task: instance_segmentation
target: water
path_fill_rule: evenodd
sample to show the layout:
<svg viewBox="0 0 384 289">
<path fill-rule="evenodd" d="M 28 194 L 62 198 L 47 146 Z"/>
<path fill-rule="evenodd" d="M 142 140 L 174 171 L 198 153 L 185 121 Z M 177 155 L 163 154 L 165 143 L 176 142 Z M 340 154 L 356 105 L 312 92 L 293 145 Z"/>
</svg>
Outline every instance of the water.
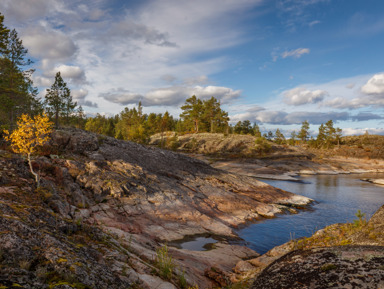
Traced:
<svg viewBox="0 0 384 289">
<path fill-rule="evenodd" d="M 218 241 L 214 239 L 209 237 L 199 237 L 194 240 L 189 241 L 181 244 L 181 248 L 184 249 L 192 250 L 197 251 L 202 251 L 209 250 L 210 248 L 210 246 L 208 246 L 217 242 Z"/>
<path fill-rule="evenodd" d="M 368 219 L 384 204 L 384 187 L 359 180 L 362 178 L 384 178 L 384 174 L 352 174 L 350 175 L 327 175 L 305 176 L 300 178 L 304 183 L 294 182 L 270 180 L 262 180 L 273 186 L 314 199 L 316 202 L 309 210 L 301 211 L 297 214 L 280 215 L 276 218 L 259 221 L 244 228 L 238 231 L 237 234 L 247 242 L 247 246 L 259 253 L 262 254 L 274 247 L 282 244 L 293 238 L 306 237 L 311 235 L 316 231 L 334 223 L 340 223 L 351 222 L 357 219 L 355 215 L 358 209 L 365 213 Z"/>
<path fill-rule="evenodd" d="M 169 246 L 175 247 L 181 249 L 185 249 L 195 251 L 204 251 L 211 250 L 218 241 L 224 240 L 223 237 L 207 235 L 205 234 L 195 235 L 187 236 L 180 240 L 174 241 L 169 243 Z"/>
</svg>

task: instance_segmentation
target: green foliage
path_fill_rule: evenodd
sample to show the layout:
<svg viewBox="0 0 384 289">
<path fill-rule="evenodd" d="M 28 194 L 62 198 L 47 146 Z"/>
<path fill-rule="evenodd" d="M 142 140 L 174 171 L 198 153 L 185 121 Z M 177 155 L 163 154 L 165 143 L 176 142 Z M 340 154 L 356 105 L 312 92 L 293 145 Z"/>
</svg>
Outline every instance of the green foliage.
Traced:
<svg viewBox="0 0 384 289">
<path fill-rule="evenodd" d="M 280 144 L 286 144 L 286 140 L 284 135 L 283 135 L 279 129 L 276 129 L 275 136 L 275 141 L 274 139 L 275 143 L 282 145 Z"/>
<path fill-rule="evenodd" d="M 272 131 L 268 131 L 268 133 L 264 133 L 263 136 L 263 137 L 269 141 L 274 141 L 272 140 L 276 137 L 275 136 Z"/>
<path fill-rule="evenodd" d="M 292 145 L 296 145 L 296 140 L 297 134 L 296 136 L 296 131 L 292 131 L 291 134 L 290 138 L 288 142 L 288 144 L 294 146 Z"/>
<path fill-rule="evenodd" d="M 180 108 L 184 111 L 180 115 L 181 120 L 183 121 L 183 129 L 189 132 L 212 132 L 210 133 L 219 132 L 225 132 L 228 127 L 228 122 L 229 120 L 228 113 L 222 110 L 220 102 L 212 96 L 210 99 L 202 101 L 194 95 L 187 99 L 184 105 Z"/>
<path fill-rule="evenodd" d="M 169 254 L 167 245 L 164 245 L 156 250 L 156 256 L 155 263 L 157 267 L 159 270 L 159 275 L 163 278 L 169 281 L 172 277 L 173 271 L 175 267 L 173 260 L 173 259 Z"/>
<path fill-rule="evenodd" d="M 179 281 L 178 279 L 180 287 L 180 288 L 185 289 L 183 288 L 187 288 L 188 284 L 185 277 L 185 270 L 182 270 L 181 275 L 180 273 L 178 277 Z"/>
<path fill-rule="evenodd" d="M 358 210 L 359 211 L 355 214 L 358 219 L 353 221 L 353 223 L 339 224 L 332 225 L 323 229 L 323 231 L 319 233 L 307 238 L 303 238 L 294 242 L 298 249 L 307 249 L 317 247 L 340 246 L 347 245 L 351 244 L 351 236 L 358 232 L 364 232 L 369 231 L 365 217 L 365 214 Z"/>
<path fill-rule="evenodd" d="M 96 117 L 91 118 L 93 117 L 87 119 L 85 125 L 85 130 L 104 135 L 112 137 L 114 137 L 116 133 L 115 130 L 116 122 L 116 118 L 114 117 L 106 117 L 99 114 L 97 114 Z"/>
<path fill-rule="evenodd" d="M 380 159 L 384 159 L 384 136 L 380 135 L 371 135 L 366 133 L 366 134 L 359 136 L 346 136 L 341 138 L 340 141 L 341 146 L 337 149 L 337 154 L 342 156 L 351 157 L 365 158 L 374 159 L 372 158 Z"/>
<path fill-rule="evenodd" d="M 255 141 L 255 146 L 254 151 L 258 153 L 261 156 L 271 151 L 272 147 L 270 143 L 268 142 L 266 138 L 262 137 L 257 137 Z"/>
<path fill-rule="evenodd" d="M 327 149 L 331 148 L 336 144 L 340 145 L 341 136 L 343 131 L 339 128 L 334 128 L 333 124 L 334 125 L 332 120 L 328 120 L 325 124 L 321 124 L 319 127 L 318 135 L 316 141 L 311 143 L 313 145 L 318 148 L 323 148 Z"/>
<path fill-rule="evenodd" d="M 74 113 L 77 103 L 72 101 L 72 97 L 69 89 L 61 76 L 61 72 L 56 72 L 55 80 L 50 89 L 47 89 L 47 92 L 45 96 L 45 102 L 44 102 L 47 112 L 55 119 L 55 123 L 56 129 L 59 125 L 59 116 L 68 125 L 70 121 L 70 116 Z"/>
<path fill-rule="evenodd" d="M 309 123 L 308 121 L 304 121 L 303 123 L 302 121 L 302 126 L 298 134 L 297 135 L 298 138 L 304 143 L 308 140 L 309 136 Z"/>
<path fill-rule="evenodd" d="M 33 85 L 31 78 L 34 69 L 24 70 L 24 66 L 29 66 L 32 62 L 28 59 L 26 57 L 28 50 L 24 48 L 22 42 L 18 37 L 16 30 L 9 30 L 4 24 L 4 16 L 0 14 L 0 104 L 0 126 L 9 126 L 12 131 L 16 119 L 23 113 L 27 113 L 31 115 L 37 114 L 41 112 L 41 105 L 37 97 L 37 89 Z"/>
<path fill-rule="evenodd" d="M 361 212 L 360 208 L 355 215 L 358 219 L 359 220 L 354 220 L 354 226 L 358 228 L 366 225 L 367 221 L 366 220 L 366 214 Z"/>
<path fill-rule="evenodd" d="M 157 133 L 164 133 L 169 130 L 174 130 L 176 123 L 171 115 L 167 111 L 163 114 L 158 114 L 152 113 L 148 115 L 143 113 L 141 102 L 138 106 L 131 109 L 126 108 L 116 117 L 107 119 L 98 115 L 96 120 L 92 119 L 88 119 L 86 129 L 94 131 L 99 126 L 91 124 L 98 121 L 102 123 L 103 131 L 109 136 L 112 132 L 112 126 L 114 126 L 114 136 L 119 139 L 129 140 L 145 144 L 148 143 L 150 135 Z M 105 123 L 109 126 L 107 129 Z"/>
<path fill-rule="evenodd" d="M 203 113 L 202 111 L 203 105 L 202 101 L 199 99 L 194 95 L 192 97 L 188 98 L 185 102 L 185 104 L 180 108 L 184 111 L 180 114 L 181 119 L 185 122 L 187 128 L 192 131 L 192 129 L 195 133 L 199 132 L 199 123 L 202 117 Z"/>
<path fill-rule="evenodd" d="M 167 148 L 172 150 L 175 151 L 179 148 L 180 144 L 179 140 L 178 139 L 176 132 L 172 137 L 167 138 L 166 145 Z"/>
</svg>

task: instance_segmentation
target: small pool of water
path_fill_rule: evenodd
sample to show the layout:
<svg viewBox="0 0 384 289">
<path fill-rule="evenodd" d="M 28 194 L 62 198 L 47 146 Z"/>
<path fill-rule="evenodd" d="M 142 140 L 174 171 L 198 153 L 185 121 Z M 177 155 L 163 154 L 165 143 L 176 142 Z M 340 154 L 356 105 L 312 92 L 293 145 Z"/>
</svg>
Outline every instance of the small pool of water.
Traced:
<svg viewBox="0 0 384 289">
<path fill-rule="evenodd" d="M 219 238 L 215 238 L 210 236 L 201 235 L 197 235 L 195 236 L 188 236 L 181 240 L 169 243 L 169 246 L 175 247 L 181 249 L 185 249 L 195 251 L 207 251 L 212 249 L 215 243 L 219 242 Z"/>
<path fill-rule="evenodd" d="M 267 219 L 259 221 L 237 231 L 238 235 L 247 242 L 247 246 L 259 253 L 263 254 L 272 248 L 282 244 L 292 239 L 303 237 L 308 237 L 318 230 L 335 223 L 340 223 L 351 222 L 356 219 L 355 214 L 359 209 L 366 214 L 368 220 L 384 203 L 384 187 L 359 180 L 362 178 L 384 178 L 384 173 L 379 174 L 361 174 L 339 175 L 324 175 L 306 176 L 300 177 L 301 182 L 295 182 L 271 180 L 262 180 L 262 181 L 279 188 L 314 199 L 316 203 L 306 210 L 302 210 L 297 214 L 290 214 L 280 215 L 273 219 Z"/>
</svg>

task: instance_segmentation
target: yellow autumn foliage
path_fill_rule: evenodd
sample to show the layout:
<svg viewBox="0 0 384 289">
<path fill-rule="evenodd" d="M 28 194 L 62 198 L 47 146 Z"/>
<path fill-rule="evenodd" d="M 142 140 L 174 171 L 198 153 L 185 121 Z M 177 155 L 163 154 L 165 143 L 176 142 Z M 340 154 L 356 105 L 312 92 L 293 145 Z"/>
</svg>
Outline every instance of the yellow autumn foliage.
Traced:
<svg viewBox="0 0 384 289">
<path fill-rule="evenodd" d="M 17 128 L 10 134 L 8 130 L 4 131 L 6 140 L 11 142 L 11 147 L 14 152 L 27 155 L 29 165 L 31 172 L 35 177 L 38 187 L 40 184 L 40 177 L 37 173 L 33 171 L 31 160 L 31 156 L 36 150 L 38 146 L 41 146 L 48 142 L 50 137 L 49 136 L 52 130 L 53 123 L 49 121 L 48 117 L 45 113 L 42 115 L 38 115 L 33 118 L 26 114 L 21 115 L 17 122 Z"/>
<path fill-rule="evenodd" d="M 49 135 L 51 132 L 53 123 L 49 121 L 47 114 L 38 115 L 33 118 L 26 114 L 22 114 L 17 123 L 17 129 L 10 134 L 8 130 L 4 131 L 6 140 L 11 142 L 11 146 L 13 151 L 17 153 L 30 155 L 35 152 L 37 147 L 42 145 L 49 141 Z"/>
</svg>

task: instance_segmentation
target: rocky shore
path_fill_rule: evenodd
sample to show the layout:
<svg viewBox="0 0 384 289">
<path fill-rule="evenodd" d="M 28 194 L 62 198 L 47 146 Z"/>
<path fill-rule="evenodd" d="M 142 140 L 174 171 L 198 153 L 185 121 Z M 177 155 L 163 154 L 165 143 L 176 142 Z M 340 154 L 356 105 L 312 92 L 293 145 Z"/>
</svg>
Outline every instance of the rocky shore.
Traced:
<svg viewBox="0 0 384 289">
<path fill-rule="evenodd" d="M 213 167 L 237 174 L 264 179 L 273 179 L 280 180 L 297 181 L 297 176 L 303 175 L 332 174 L 384 173 L 384 160 L 381 158 L 371 158 L 369 152 L 373 155 L 373 150 L 381 151 L 380 147 L 375 149 L 375 144 L 367 145 L 361 145 L 358 140 L 348 146 L 326 150 L 317 150 L 311 149 L 304 145 L 291 146 L 283 145 L 278 145 L 270 142 L 265 146 L 256 144 L 256 137 L 249 135 L 232 135 L 201 133 L 202 134 L 189 134 L 177 136 L 173 133 L 162 135 L 158 134 L 151 137 L 151 145 L 159 145 L 162 141 L 166 143 L 172 139 L 173 148 L 178 152 L 186 153 L 209 164 Z M 341 156 L 346 151 L 353 156 Z"/>
<path fill-rule="evenodd" d="M 71 288 L 124 288 L 138 286 L 142 288 L 181 288 L 187 284 L 206 288 L 223 284 L 223 275 L 226 282 L 235 279 L 232 269 L 239 261 L 258 256 L 255 252 L 243 246 L 220 242 L 212 251 L 196 252 L 168 247 L 167 255 L 172 256 L 172 275 L 164 275 L 158 261 L 160 248 L 165 248 L 166 243 L 189 235 L 210 234 L 236 238 L 234 228 L 243 223 L 259 217 L 271 217 L 309 204 L 312 200 L 270 186 L 253 178 L 226 172 L 209 166 L 205 162 L 175 153 L 72 129 L 55 131 L 51 142 L 34 161 L 33 165 L 40 174 L 42 187 L 36 189 L 26 163 L 20 156 L 4 151 L 0 152 L 0 204 L 1 208 L 0 223 L 0 284 L 10 287 L 13 283 L 25 288 Z"/>
<path fill-rule="evenodd" d="M 372 160 L 352 158 L 333 157 L 323 158 L 320 160 L 316 158 L 292 155 L 280 158 L 274 157 L 266 157 L 262 159 L 244 159 L 222 160 L 211 163 L 213 167 L 234 173 L 262 179 L 272 179 L 290 181 L 299 181 L 297 177 L 301 175 L 326 175 L 349 174 L 378 173 L 384 173 L 384 161 L 380 160 Z M 380 184 L 381 180 L 365 180 Z"/>
<path fill-rule="evenodd" d="M 281 276 L 288 288 L 310 288 L 293 283 L 283 275 L 307 266 L 321 257 L 314 272 L 300 280 L 315 278 L 320 274 L 339 272 L 345 266 L 329 267 L 329 263 L 343 264 L 349 263 L 339 255 L 352 254 L 354 260 L 372 249 L 362 248 L 355 249 L 326 249 L 302 248 L 297 252 L 297 243 L 291 242 L 275 248 L 262 256 L 247 247 L 231 242 L 238 238 L 234 229 L 246 222 L 262 217 L 273 217 L 281 213 L 290 213 L 309 204 L 313 200 L 272 187 L 258 180 L 254 176 L 295 179 L 295 173 L 345 173 L 366 170 L 380 171 L 383 167 L 381 161 L 342 159 L 317 159 L 312 155 L 297 152 L 254 159 L 221 160 L 199 155 L 192 156 L 118 140 L 75 129 L 54 131 L 51 141 L 33 161 L 34 169 L 40 173 L 42 187 L 37 189 L 24 159 L 7 151 L 0 151 L 0 286 L 10 288 L 185 288 L 196 286 L 201 289 L 227 287 L 234 283 L 258 276 L 252 288 L 275 288 L 272 275 Z M 382 210 L 373 217 L 368 231 L 356 232 L 347 244 L 383 246 L 382 233 Z M 220 241 L 207 251 L 193 251 L 169 246 L 172 242 L 196 235 L 219 236 Z M 383 261 L 381 247 L 373 251 L 373 263 L 369 265 L 370 282 L 381 282 L 378 274 L 383 273 L 376 263 Z M 298 263 L 289 267 L 293 260 Z M 315 284 L 315 288 L 325 288 Z"/>
</svg>

